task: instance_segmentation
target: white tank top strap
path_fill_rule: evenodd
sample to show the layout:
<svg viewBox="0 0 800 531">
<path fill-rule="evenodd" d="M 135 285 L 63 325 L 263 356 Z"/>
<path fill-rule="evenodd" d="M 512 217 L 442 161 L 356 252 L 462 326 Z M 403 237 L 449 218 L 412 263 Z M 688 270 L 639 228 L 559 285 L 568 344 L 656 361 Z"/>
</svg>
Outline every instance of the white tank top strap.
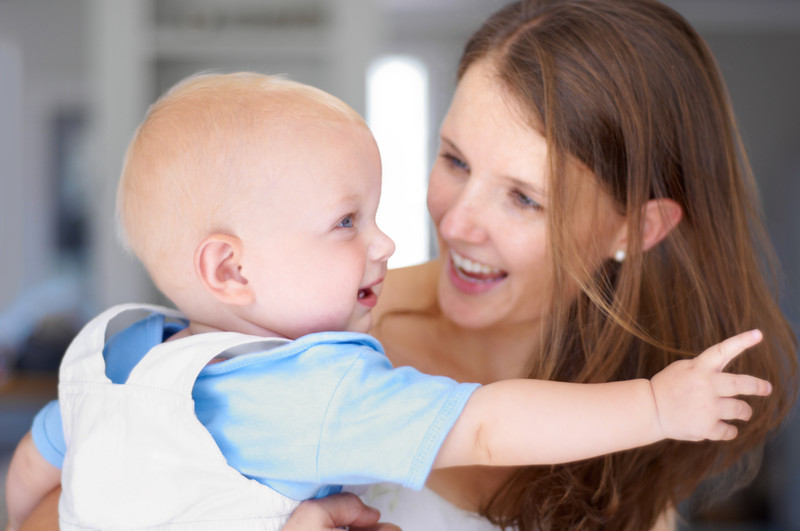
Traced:
<svg viewBox="0 0 800 531">
<path fill-rule="evenodd" d="M 264 338 L 231 332 L 209 332 L 186 337 L 169 343 L 163 343 L 154 347 L 146 355 L 133 369 L 127 381 L 130 384 L 169 390 L 189 396 L 199 373 L 214 357 L 231 350 L 233 355 L 246 351 L 264 351 L 287 342 L 289 340 L 276 338 Z"/>
<path fill-rule="evenodd" d="M 114 306 L 106 310 L 91 320 L 78 334 L 69 346 L 61 363 L 59 373 L 59 381 L 64 382 L 76 381 L 102 383 L 111 383 L 105 373 L 105 364 L 102 356 L 97 356 L 97 353 L 102 351 L 106 341 L 109 323 L 117 317 L 127 312 L 151 312 L 160 313 L 171 318 L 185 318 L 179 311 L 160 306 L 132 303 Z"/>
</svg>

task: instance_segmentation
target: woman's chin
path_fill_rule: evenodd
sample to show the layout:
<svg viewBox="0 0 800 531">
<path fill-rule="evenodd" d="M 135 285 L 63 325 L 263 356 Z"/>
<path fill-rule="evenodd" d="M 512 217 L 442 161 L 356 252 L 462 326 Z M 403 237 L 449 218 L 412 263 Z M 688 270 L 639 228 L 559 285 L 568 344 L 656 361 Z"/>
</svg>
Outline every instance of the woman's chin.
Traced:
<svg viewBox="0 0 800 531">
<path fill-rule="evenodd" d="M 460 327 L 467 329 L 482 329 L 498 322 L 499 314 L 491 310 L 491 306 L 485 298 L 472 295 L 467 295 L 451 286 L 440 286 L 439 293 L 439 304 L 441 312 L 450 321 Z"/>
</svg>

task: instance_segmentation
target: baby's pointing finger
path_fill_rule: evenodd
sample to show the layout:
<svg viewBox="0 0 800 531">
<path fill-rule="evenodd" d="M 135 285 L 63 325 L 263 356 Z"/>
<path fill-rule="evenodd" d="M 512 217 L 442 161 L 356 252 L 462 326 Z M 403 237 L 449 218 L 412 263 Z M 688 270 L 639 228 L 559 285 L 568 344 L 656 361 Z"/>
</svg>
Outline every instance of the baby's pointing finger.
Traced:
<svg viewBox="0 0 800 531">
<path fill-rule="evenodd" d="M 703 352 L 697 359 L 701 363 L 714 370 L 718 371 L 722 371 L 729 362 L 745 350 L 754 346 L 760 342 L 762 338 L 762 333 L 758 330 L 752 330 L 731 337 Z"/>
</svg>

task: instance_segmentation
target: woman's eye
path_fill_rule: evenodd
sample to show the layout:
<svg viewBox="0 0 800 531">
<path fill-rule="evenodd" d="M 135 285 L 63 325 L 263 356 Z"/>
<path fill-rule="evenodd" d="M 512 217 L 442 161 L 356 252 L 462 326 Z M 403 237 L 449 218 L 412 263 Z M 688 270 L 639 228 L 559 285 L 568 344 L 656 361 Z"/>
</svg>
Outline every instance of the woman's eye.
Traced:
<svg viewBox="0 0 800 531">
<path fill-rule="evenodd" d="M 536 201 L 530 197 L 518 190 L 515 190 L 511 192 L 512 199 L 521 207 L 527 209 L 537 210 L 541 210 L 542 206 Z"/>
<path fill-rule="evenodd" d="M 337 228 L 352 228 L 354 225 L 354 215 L 352 214 L 348 214 L 348 215 L 341 219 L 339 223 L 337 224 Z"/>
<path fill-rule="evenodd" d="M 459 158 L 451 154 L 443 153 L 441 156 L 447 163 L 450 166 L 456 169 L 463 171 L 468 171 L 469 167 L 466 162 L 463 161 Z"/>
</svg>

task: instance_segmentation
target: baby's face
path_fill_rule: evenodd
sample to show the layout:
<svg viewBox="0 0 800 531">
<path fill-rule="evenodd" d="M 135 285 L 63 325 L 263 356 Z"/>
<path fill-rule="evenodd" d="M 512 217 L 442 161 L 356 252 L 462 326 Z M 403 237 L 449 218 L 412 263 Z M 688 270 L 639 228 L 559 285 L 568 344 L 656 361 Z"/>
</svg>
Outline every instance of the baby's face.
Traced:
<svg viewBox="0 0 800 531">
<path fill-rule="evenodd" d="M 312 124 L 299 130 L 289 131 L 278 140 L 281 155 L 277 164 L 275 160 L 255 165 L 254 170 L 270 174 L 267 184 L 256 189 L 257 200 L 251 223 L 241 235 L 244 243 L 243 275 L 251 282 L 256 295 L 256 309 L 251 315 L 259 320 L 258 324 L 290 339 L 318 331 L 346 331 L 367 332 L 372 324 L 370 310 L 376 303 L 386 271 L 388 258 L 394 253 L 394 242 L 376 226 L 375 218 L 381 187 L 381 167 L 378 149 L 369 131 L 362 124 L 343 122 L 332 124 Z"/>
</svg>

